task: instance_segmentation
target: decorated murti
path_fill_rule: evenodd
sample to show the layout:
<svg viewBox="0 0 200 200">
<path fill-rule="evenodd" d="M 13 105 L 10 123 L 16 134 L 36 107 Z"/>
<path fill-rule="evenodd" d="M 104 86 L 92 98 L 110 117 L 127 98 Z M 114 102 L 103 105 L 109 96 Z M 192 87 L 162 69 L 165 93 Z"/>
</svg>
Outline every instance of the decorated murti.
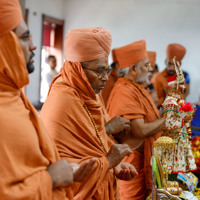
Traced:
<svg viewBox="0 0 200 200">
<path fill-rule="evenodd" d="M 166 120 L 164 126 L 162 130 L 162 136 L 166 136 L 171 138 L 174 140 L 175 144 L 174 148 L 170 149 L 166 149 L 164 153 L 159 151 L 160 156 L 164 154 L 165 159 L 170 173 L 177 173 L 181 172 L 183 173 L 192 171 L 196 170 L 196 166 L 194 158 L 191 149 L 191 130 L 190 125 L 191 121 L 194 116 L 196 106 L 191 106 L 191 103 L 185 103 L 185 100 L 183 99 L 183 95 L 185 91 L 185 81 L 183 73 L 180 66 L 180 63 L 175 61 L 175 57 L 173 60 L 176 71 L 176 75 L 169 77 L 168 81 L 169 89 L 168 94 L 163 104 L 163 114 Z"/>
<path fill-rule="evenodd" d="M 185 102 L 183 95 L 185 91 L 185 81 L 184 76 L 179 63 L 174 58 L 173 60 L 176 71 L 176 75 L 169 77 L 168 82 L 169 90 L 165 100 L 163 104 L 163 115 L 165 118 L 165 123 L 162 129 L 161 137 L 154 142 L 152 164 L 155 182 L 157 190 L 162 193 L 168 192 L 173 195 L 184 196 L 182 190 L 177 181 L 168 181 L 168 175 L 171 174 L 186 173 L 197 170 L 194 157 L 192 153 L 191 146 L 191 129 L 190 125 L 195 112 L 196 108 L 195 106 Z"/>
</svg>

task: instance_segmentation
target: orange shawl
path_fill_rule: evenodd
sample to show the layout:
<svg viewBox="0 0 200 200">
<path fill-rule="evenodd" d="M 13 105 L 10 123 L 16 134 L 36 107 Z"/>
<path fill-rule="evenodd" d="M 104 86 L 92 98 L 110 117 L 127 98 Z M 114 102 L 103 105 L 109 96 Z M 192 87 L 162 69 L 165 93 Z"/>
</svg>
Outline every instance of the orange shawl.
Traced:
<svg viewBox="0 0 200 200">
<path fill-rule="evenodd" d="M 142 87 L 143 86 L 138 85 L 141 90 L 141 91 L 130 81 L 124 78 L 119 78 L 114 87 L 112 91 L 108 100 L 107 106 L 108 114 L 112 117 L 118 115 L 130 120 L 140 118 L 144 118 L 145 123 L 147 123 L 156 120 L 159 116 L 159 112 L 150 96 L 149 92 Z M 155 140 L 159 137 L 160 133 L 158 133 L 154 135 L 147 138 L 145 138 L 144 153 L 144 166 L 145 174 L 146 188 L 149 189 L 152 187 L 152 180 L 151 176 L 152 176 L 150 161 L 152 154 L 152 146 Z M 142 91 L 145 95 L 145 96 L 140 92 Z"/>
<path fill-rule="evenodd" d="M 107 101 L 109 97 L 110 93 L 112 90 L 116 81 L 117 81 L 118 77 L 118 75 L 114 69 L 109 77 L 109 79 L 106 84 L 102 92 L 102 95 L 105 105 L 107 105 Z"/>
<path fill-rule="evenodd" d="M 38 116 L 37 113 L 31 104 L 21 91 L 20 88 L 24 86 L 28 83 L 28 72 L 26 66 L 24 57 L 21 46 L 18 41 L 18 40 L 13 32 L 10 32 L 0 37 L 0 87 L 0 109 L 1 117 L 0 121 L 1 133 L 0 155 L 1 159 L 0 172 L 1 170 L 0 185 L 0 199 L 5 200 L 15 199 L 38 200 L 47 200 L 65 199 L 65 192 L 57 189 L 52 191 L 52 181 L 47 171 L 46 170 L 48 165 L 59 159 L 59 157 L 52 140 L 49 136 L 44 126 Z"/>
<path fill-rule="evenodd" d="M 157 74 L 154 80 L 153 84 L 156 92 L 157 92 L 159 100 L 158 101 L 158 106 L 161 106 L 165 99 L 167 94 L 166 93 L 168 89 L 168 78 L 171 77 L 167 74 L 167 70 L 165 68 L 162 72 Z"/>
<path fill-rule="evenodd" d="M 89 115 L 84 107 L 86 105 L 93 117 L 106 148 L 109 149 L 112 144 L 105 131 L 104 124 L 109 120 L 105 118 L 105 115 L 99 95 L 96 96 L 88 81 L 86 76 L 79 62 L 73 62 L 65 61 L 60 73 L 53 81 L 46 101 L 43 106 L 41 113 L 41 117 L 53 138 L 57 146 L 60 156 L 70 162 L 80 163 L 93 157 L 97 157 L 98 159 L 93 171 L 84 182 L 73 184 L 74 200 L 87 200 L 93 198 L 100 200 L 108 199 L 113 200 L 119 199 L 117 191 L 116 182 L 113 174 L 113 170 L 108 170 L 109 163 L 106 157 L 106 153 L 98 137 L 93 124 Z"/>
</svg>

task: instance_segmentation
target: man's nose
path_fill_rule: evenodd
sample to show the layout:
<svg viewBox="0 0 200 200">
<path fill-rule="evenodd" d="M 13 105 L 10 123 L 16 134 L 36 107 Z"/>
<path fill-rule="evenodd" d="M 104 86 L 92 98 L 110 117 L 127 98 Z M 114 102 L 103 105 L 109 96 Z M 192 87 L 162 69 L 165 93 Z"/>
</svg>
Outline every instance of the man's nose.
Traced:
<svg viewBox="0 0 200 200">
<path fill-rule="evenodd" d="M 149 64 L 148 72 L 153 72 L 153 66 L 152 68 L 151 64 Z"/>
<path fill-rule="evenodd" d="M 29 50 L 32 51 L 36 50 L 37 47 L 36 46 L 33 42 L 32 38 L 31 36 L 29 43 Z"/>
<path fill-rule="evenodd" d="M 102 80 L 107 81 L 108 81 L 109 77 L 107 73 L 104 74 L 106 75 L 104 75 Z"/>
</svg>

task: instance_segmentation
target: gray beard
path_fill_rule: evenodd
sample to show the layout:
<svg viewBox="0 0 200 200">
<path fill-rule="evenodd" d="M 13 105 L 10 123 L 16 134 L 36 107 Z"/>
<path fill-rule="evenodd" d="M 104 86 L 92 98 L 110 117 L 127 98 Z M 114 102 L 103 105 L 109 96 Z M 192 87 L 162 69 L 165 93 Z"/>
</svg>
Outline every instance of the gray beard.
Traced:
<svg viewBox="0 0 200 200">
<path fill-rule="evenodd" d="M 149 82 L 149 77 L 151 73 L 148 72 L 146 73 L 145 74 L 140 71 L 139 70 L 139 74 L 136 80 L 136 82 L 140 83 L 144 83 Z"/>
</svg>

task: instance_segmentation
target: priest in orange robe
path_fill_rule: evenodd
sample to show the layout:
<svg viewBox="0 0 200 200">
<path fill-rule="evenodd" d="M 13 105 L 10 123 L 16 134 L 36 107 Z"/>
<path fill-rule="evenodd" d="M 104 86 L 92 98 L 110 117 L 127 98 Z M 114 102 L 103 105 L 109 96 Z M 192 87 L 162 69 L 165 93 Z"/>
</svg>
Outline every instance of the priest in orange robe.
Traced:
<svg viewBox="0 0 200 200">
<path fill-rule="evenodd" d="M 119 76 L 118 77 L 119 65 L 116 59 L 115 53 L 115 49 L 113 49 L 112 52 L 113 63 L 111 65 L 112 69 L 111 76 L 110 74 L 109 79 L 106 84 L 103 90 L 102 91 L 102 96 L 106 107 L 107 104 L 107 101 L 109 97 L 110 93 L 111 92 L 113 87 Z"/>
<path fill-rule="evenodd" d="M 150 80 L 145 87 L 150 93 L 151 95 L 151 97 L 156 105 L 157 107 L 158 100 L 158 96 L 157 91 L 155 91 L 153 84 L 153 80 L 154 80 L 158 72 L 156 72 L 156 66 L 155 68 L 156 62 L 156 52 L 154 51 L 147 51 L 148 59 L 149 57 L 149 62 L 152 68 L 152 72 L 151 70 L 149 79 Z"/>
<path fill-rule="evenodd" d="M 159 113 L 148 91 L 143 87 L 149 80 L 149 73 L 152 69 L 150 65 L 146 49 L 146 41 L 141 40 L 116 49 L 116 56 L 120 66 L 121 70 L 123 70 L 125 75 L 116 82 L 108 100 L 107 108 L 108 112 L 111 117 L 118 115 L 130 120 L 131 130 L 129 134 L 118 134 L 118 141 L 123 144 L 128 144 L 132 150 L 133 154 L 124 158 L 124 161 L 128 162 L 134 165 L 139 175 L 130 181 L 129 182 L 119 181 L 119 187 L 121 198 L 123 200 L 145 200 L 148 195 L 150 194 L 152 186 L 152 173 L 151 166 L 152 146 L 154 142 L 160 135 L 160 130 L 164 123 L 164 118 L 160 118 Z"/>
<path fill-rule="evenodd" d="M 179 44 L 175 43 L 172 44 L 169 44 L 166 49 L 166 57 L 165 62 L 166 68 L 156 76 L 154 82 L 153 82 L 155 90 L 157 91 L 159 100 L 158 101 L 158 106 L 161 106 L 165 99 L 167 94 L 168 94 L 168 78 L 171 76 L 176 74 L 175 67 L 174 68 L 173 58 L 176 57 L 176 61 L 179 61 L 181 65 L 181 62 L 185 55 L 186 51 L 185 47 Z M 187 90 L 189 90 L 189 86 L 188 85 Z"/>
<path fill-rule="evenodd" d="M 104 126 L 110 119 L 103 107 L 103 103 L 100 94 L 104 87 L 111 71 L 108 65 L 108 57 L 110 50 L 112 38 L 110 32 L 103 28 L 88 28 L 86 29 L 76 29 L 69 31 L 65 39 L 65 61 L 59 75 L 53 81 L 50 88 L 48 96 L 41 111 L 41 117 L 53 138 L 57 146 L 60 156 L 70 162 L 78 163 L 79 164 L 94 157 L 98 159 L 95 164 L 92 174 L 82 183 L 75 183 L 72 187 L 75 200 L 88 200 L 90 199 L 103 200 L 107 199 L 112 200 L 116 200 L 120 199 L 117 187 L 116 177 L 125 180 L 131 180 L 134 176 L 136 172 L 132 165 L 121 161 L 125 156 L 132 153 L 127 144 L 114 144 L 108 137 Z"/>
<path fill-rule="evenodd" d="M 36 48 L 32 40 L 30 33 L 23 20 L 20 6 L 18 0 L 6 1 L 8 0 L 0 0 L 0 6 L 0 67 L 0 111 L 1 115 L 0 122 L 1 131 L 0 150 L 1 163 L 0 168 L 1 173 L 0 180 L 0 199 L 5 200 L 17 199 L 32 200 L 60 200 L 73 199 L 73 194 L 71 190 L 68 186 L 75 181 L 83 180 L 92 169 L 95 163 L 96 159 L 92 158 L 89 162 L 86 162 L 81 165 L 69 164 L 64 160 L 60 160 L 59 155 L 52 140 L 34 108 L 20 89 L 29 83 L 28 73 L 34 71 L 33 60 L 33 52 Z M 61 188 L 66 187 L 66 189 Z"/>
<path fill-rule="evenodd" d="M 150 82 L 153 82 L 155 78 L 155 77 L 157 74 L 155 67 L 156 63 L 156 52 L 154 51 L 147 51 L 148 56 L 150 65 L 151 65 L 152 69 L 151 75 L 150 78 Z"/>
</svg>

